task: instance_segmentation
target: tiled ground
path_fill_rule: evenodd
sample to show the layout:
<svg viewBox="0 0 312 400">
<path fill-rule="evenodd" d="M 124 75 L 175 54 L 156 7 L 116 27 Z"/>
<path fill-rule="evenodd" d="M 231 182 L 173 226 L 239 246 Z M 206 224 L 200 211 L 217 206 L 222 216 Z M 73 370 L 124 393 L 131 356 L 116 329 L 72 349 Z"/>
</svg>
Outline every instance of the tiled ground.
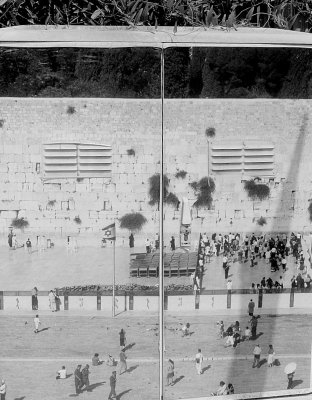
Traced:
<svg viewBox="0 0 312 400">
<path fill-rule="evenodd" d="M 22 248 L 15 250 L 11 250 L 6 246 L 0 246 L 0 262 L 1 290 L 29 290 L 36 285 L 39 290 L 48 290 L 55 287 L 94 284 L 112 284 L 113 268 L 113 248 L 89 247 L 80 247 L 77 253 L 68 253 L 65 246 L 56 246 L 41 253 L 35 250 L 30 255 Z M 230 270 L 230 277 L 233 282 L 233 289 L 240 288 L 250 288 L 251 282 L 259 283 L 263 276 L 270 276 L 275 280 L 281 276 L 279 272 L 271 274 L 269 265 L 262 258 L 254 268 L 250 268 L 250 263 L 234 263 Z M 116 284 L 136 283 L 146 285 L 158 285 L 158 278 L 129 278 L 129 269 L 130 249 L 126 247 L 116 247 Z M 212 258 L 210 263 L 206 263 L 206 271 L 204 276 L 203 285 L 206 289 L 225 289 L 226 283 L 222 266 L 222 256 L 216 258 Z M 288 256 L 288 264 L 289 268 L 284 277 L 286 288 L 289 283 L 294 271 L 294 257 Z M 189 284 L 191 280 L 187 277 L 165 278 L 165 284 Z M 144 248 L 133 248 L 133 252 L 144 252 Z"/>
<path fill-rule="evenodd" d="M 55 372 L 63 365 L 67 366 L 68 373 L 72 374 L 76 364 L 89 362 L 94 352 L 99 352 L 101 357 L 105 358 L 108 352 L 117 358 L 119 350 L 119 339 L 118 332 L 122 326 L 126 331 L 127 343 L 133 345 L 127 350 L 129 373 L 117 377 L 117 393 L 122 400 L 143 399 L 157 399 L 159 370 L 158 355 L 157 317 L 120 317 L 114 320 L 110 318 L 54 315 L 50 314 L 41 316 L 43 332 L 34 335 L 31 316 L 1 316 L 2 336 L 0 355 L 0 377 L 7 379 L 9 398 L 17 400 L 67 399 L 74 396 L 74 380 L 72 375 L 64 381 L 55 381 Z M 165 399 L 173 399 L 206 396 L 217 387 L 220 380 L 233 383 L 237 393 L 242 392 L 278 390 L 286 388 L 287 380 L 283 371 L 286 364 L 295 361 L 298 365 L 295 377 L 297 388 L 309 387 L 310 381 L 310 340 L 312 328 L 312 321 L 304 316 L 291 315 L 274 317 L 262 314 L 258 330 L 261 334 L 256 341 L 241 343 L 236 349 L 224 347 L 224 341 L 216 338 L 216 319 L 224 319 L 226 327 L 232 321 L 231 317 L 214 316 L 206 317 L 198 316 L 188 317 L 193 335 L 182 339 L 179 329 L 182 317 L 166 317 L 165 343 L 166 347 L 165 357 L 175 360 L 175 371 L 176 385 L 165 389 Z M 98 367 L 91 367 L 90 381 L 92 390 L 78 397 L 93 400 L 107 397 L 109 389 L 108 381 L 112 368 L 103 365 Z M 263 360 L 267 355 L 268 345 L 272 343 L 281 363 L 279 367 L 268 368 L 265 360 L 260 369 L 252 369 L 252 351 L 256 343 L 260 344 L 263 350 Z M 193 359 L 198 347 L 201 347 L 204 356 L 210 358 L 204 361 L 204 375 L 197 376 Z M 247 321 L 246 315 L 238 317 L 243 327 Z"/>
</svg>

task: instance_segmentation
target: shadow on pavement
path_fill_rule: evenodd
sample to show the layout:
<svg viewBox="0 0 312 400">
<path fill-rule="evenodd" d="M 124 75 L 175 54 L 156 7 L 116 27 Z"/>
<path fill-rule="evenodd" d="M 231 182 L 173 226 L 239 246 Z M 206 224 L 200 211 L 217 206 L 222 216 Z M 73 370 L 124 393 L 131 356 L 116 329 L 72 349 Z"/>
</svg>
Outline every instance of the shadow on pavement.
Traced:
<svg viewBox="0 0 312 400">
<path fill-rule="evenodd" d="M 134 342 L 135 343 L 131 343 L 124 348 L 124 351 L 130 350 L 133 346 L 135 346 L 136 343 Z"/>
<path fill-rule="evenodd" d="M 135 369 L 139 367 L 139 365 L 134 365 L 136 366 L 132 366 L 126 371 L 129 373 L 133 372 Z"/>
<path fill-rule="evenodd" d="M 122 392 L 116 396 L 116 400 L 120 400 L 121 397 L 126 394 L 128 393 L 133 389 L 130 389 L 126 390 Z"/>
<path fill-rule="evenodd" d="M 186 376 L 182 375 L 177 378 L 172 382 L 172 386 L 176 384 L 182 380 L 182 379 Z"/>
<path fill-rule="evenodd" d="M 89 385 L 88 389 L 83 389 L 83 392 L 91 392 L 98 387 L 103 385 L 103 384 L 107 382 L 105 381 L 97 383 L 90 385 Z"/>
<path fill-rule="evenodd" d="M 203 374 L 211 368 L 211 365 L 209 365 L 205 367 L 202 369 L 202 374 Z"/>
</svg>

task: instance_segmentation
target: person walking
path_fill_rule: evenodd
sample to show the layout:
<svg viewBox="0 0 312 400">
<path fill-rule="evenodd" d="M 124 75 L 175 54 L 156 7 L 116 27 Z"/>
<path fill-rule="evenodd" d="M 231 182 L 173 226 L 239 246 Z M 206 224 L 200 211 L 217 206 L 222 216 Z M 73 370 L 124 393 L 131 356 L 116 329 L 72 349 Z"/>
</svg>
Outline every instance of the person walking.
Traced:
<svg viewBox="0 0 312 400">
<path fill-rule="evenodd" d="M 172 251 L 175 251 L 175 240 L 174 236 L 172 236 L 170 242 L 170 246 Z"/>
<path fill-rule="evenodd" d="M 258 320 L 256 316 L 252 316 L 251 321 L 250 319 L 251 329 L 251 338 L 256 338 L 257 334 L 257 326 Z"/>
<path fill-rule="evenodd" d="M 120 348 L 123 349 L 125 348 L 126 342 L 126 334 L 124 330 L 122 328 L 120 332 L 119 331 L 120 341 Z"/>
<path fill-rule="evenodd" d="M 86 366 L 82 369 L 81 373 L 82 377 L 82 385 L 81 390 L 84 385 L 87 391 L 89 391 L 90 382 L 89 381 L 89 374 L 90 376 L 89 366 L 87 363 Z"/>
<path fill-rule="evenodd" d="M 83 385 L 82 382 L 82 376 L 81 369 L 82 365 L 80 363 L 76 368 L 74 374 L 75 385 L 76 393 L 77 394 L 81 393 L 81 389 Z"/>
<path fill-rule="evenodd" d="M 5 400 L 7 390 L 7 386 L 4 379 L 1 380 L 0 391 L 0 398 L 1 400 Z"/>
<path fill-rule="evenodd" d="M 252 299 L 251 299 L 249 303 L 248 304 L 248 312 L 249 316 L 251 316 L 252 317 L 254 312 L 255 306 L 255 304 Z"/>
<path fill-rule="evenodd" d="M 119 371 L 119 375 L 127 371 L 127 364 L 126 359 L 127 359 L 124 348 L 122 349 L 119 355 L 120 363 Z"/>
<path fill-rule="evenodd" d="M 149 239 L 147 238 L 145 241 L 146 252 L 147 254 L 151 253 L 151 244 Z"/>
<path fill-rule="evenodd" d="M 56 310 L 56 300 L 55 295 L 53 291 L 54 290 L 50 290 L 49 294 L 49 298 L 50 308 L 52 311 L 53 312 L 57 311 Z"/>
<path fill-rule="evenodd" d="M 259 344 L 257 344 L 254 349 L 253 351 L 254 359 L 253 363 L 252 368 L 256 368 L 257 366 L 259 368 L 260 361 L 260 357 L 262 350 Z"/>
<path fill-rule="evenodd" d="M 201 352 L 201 349 L 198 349 L 198 352 L 195 357 L 195 362 L 196 370 L 198 375 L 202 374 L 202 370 L 203 356 Z"/>
<path fill-rule="evenodd" d="M 110 377 L 110 392 L 108 398 L 110 400 L 114 398 L 116 398 L 116 371 L 113 371 L 111 376 Z"/>
<path fill-rule="evenodd" d="M 32 296 L 32 310 L 38 310 L 38 291 L 37 287 L 34 287 L 31 292 Z"/>
<path fill-rule="evenodd" d="M 37 314 L 34 319 L 34 323 L 35 327 L 34 333 L 38 333 L 39 331 L 39 326 L 41 323 L 39 317 L 39 315 Z"/>
<path fill-rule="evenodd" d="M 134 247 L 134 236 L 132 232 L 131 233 L 129 237 L 129 247 L 132 248 Z"/>
<path fill-rule="evenodd" d="M 32 250 L 31 247 L 32 249 L 32 245 L 30 239 L 28 238 L 26 242 L 26 247 L 28 254 L 31 254 Z"/>
<path fill-rule="evenodd" d="M 168 360 L 167 373 L 167 386 L 172 385 L 173 385 L 174 371 L 174 363 L 172 359 L 170 359 Z"/>
<path fill-rule="evenodd" d="M 275 353 L 272 345 L 269 345 L 268 355 L 268 359 L 267 361 L 268 367 L 272 367 L 274 365 L 275 357 Z"/>
</svg>

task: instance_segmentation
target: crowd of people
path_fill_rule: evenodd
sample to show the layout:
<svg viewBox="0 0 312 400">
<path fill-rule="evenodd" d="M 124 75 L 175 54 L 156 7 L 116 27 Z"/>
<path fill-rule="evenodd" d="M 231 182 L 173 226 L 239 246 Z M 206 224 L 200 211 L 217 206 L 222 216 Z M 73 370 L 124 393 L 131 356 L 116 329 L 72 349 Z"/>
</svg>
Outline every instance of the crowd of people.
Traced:
<svg viewBox="0 0 312 400">
<path fill-rule="evenodd" d="M 305 258 L 302 243 L 302 237 L 300 233 L 296 234 L 292 232 L 288 237 L 286 234 L 270 235 L 256 235 L 253 233 L 250 235 L 242 235 L 238 233 L 231 233 L 223 235 L 214 233 L 209 239 L 206 233 L 202 234 L 200 240 L 200 254 L 205 263 L 209 263 L 214 256 L 222 256 L 222 264 L 225 279 L 228 280 L 229 275 L 229 271 L 234 262 L 249 262 L 250 269 L 254 267 L 258 264 L 258 260 L 263 259 L 265 263 L 270 265 L 270 273 L 280 272 L 279 278 L 265 277 L 258 283 L 251 283 L 251 290 L 255 293 L 262 289 L 267 292 L 278 291 L 283 291 L 285 283 L 283 276 L 287 269 L 288 260 L 289 256 L 294 257 L 297 268 L 297 274 L 293 276 L 290 283 L 292 288 L 311 288 L 312 279 L 308 271 L 308 266 L 311 262 L 311 257 Z M 229 283 L 227 288 L 231 288 L 231 283 Z"/>
</svg>

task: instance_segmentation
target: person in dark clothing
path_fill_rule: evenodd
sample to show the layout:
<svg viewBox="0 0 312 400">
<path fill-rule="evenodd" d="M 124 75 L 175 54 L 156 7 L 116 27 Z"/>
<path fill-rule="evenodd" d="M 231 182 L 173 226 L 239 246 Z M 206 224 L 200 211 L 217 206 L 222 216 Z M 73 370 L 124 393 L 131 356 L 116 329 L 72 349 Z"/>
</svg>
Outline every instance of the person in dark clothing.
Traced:
<svg viewBox="0 0 312 400">
<path fill-rule="evenodd" d="M 34 287 L 32 290 L 32 310 L 38 310 L 38 291 L 37 287 Z"/>
<path fill-rule="evenodd" d="M 129 237 L 129 247 L 132 248 L 134 247 L 134 236 L 132 232 Z"/>
<path fill-rule="evenodd" d="M 82 377 L 82 386 L 85 386 L 85 388 L 88 392 L 90 384 L 89 379 L 90 370 L 89 372 L 89 366 L 87 363 L 86 366 L 82 369 L 81 373 Z"/>
<path fill-rule="evenodd" d="M 75 384 L 76 394 L 82 393 L 81 392 L 81 387 L 83 386 L 82 382 L 81 365 L 77 365 L 77 369 L 76 367 L 74 374 Z"/>
<path fill-rule="evenodd" d="M 256 316 L 252 316 L 251 321 L 250 319 L 251 329 L 251 337 L 254 338 L 256 337 L 257 333 L 257 325 L 258 321 Z"/>
<path fill-rule="evenodd" d="M 108 398 L 110 400 L 114 398 L 112 397 L 116 398 L 116 371 L 113 371 L 111 376 L 110 377 L 110 392 Z"/>
<path fill-rule="evenodd" d="M 174 236 L 172 236 L 170 242 L 171 250 L 174 251 L 175 249 L 175 240 Z"/>
<path fill-rule="evenodd" d="M 126 340 L 125 332 L 122 328 L 120 332 L 119 331 L 120 341 L 120 345 L 121 349 L 124 349 L 125 348 Z"/>
</svg>

